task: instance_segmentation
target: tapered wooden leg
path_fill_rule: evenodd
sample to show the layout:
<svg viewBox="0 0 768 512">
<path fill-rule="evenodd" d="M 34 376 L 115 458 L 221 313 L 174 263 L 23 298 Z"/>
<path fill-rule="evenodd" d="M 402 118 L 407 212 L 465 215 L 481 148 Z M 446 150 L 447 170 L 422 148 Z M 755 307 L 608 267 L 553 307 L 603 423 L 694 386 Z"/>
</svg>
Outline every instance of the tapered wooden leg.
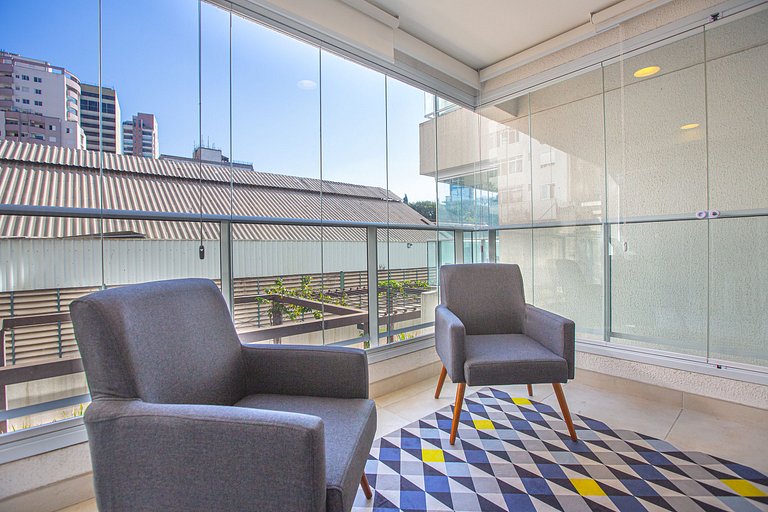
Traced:
<svg viewBox="0 0 768 512">
<path fill-rule="evenodd" d="M 372 491 L 368 482 L 367 477 L 364 473 L 361 479 L 361 486 L 365 495 L 366 499 L 371 499 L 372 497 Z"/>
<path fill-rule="evenodd" d="M 531 384 L 528 384 L 527 387 L 528 393 L 530 397 L 533 397 L 533 389 Z"/>
<path fill-rule="evenodd" d="M 455 441 L 456 436 L 460 418 L 466 383 L 459 383 L 457 387 L 456 398 L 456 402 L 455 402 L 453 419 L 450 437 L 450 444 L 453 445 Z"/>
<path fill-rule="evenodd" d="M 578 440 L 573 424 L 567 403 L 560 383 L 552 383 L 555 393 L 565 421 L 569 431 L 571 439 L 574 441 Z"/>
<path fill-rule="evenodd" d="M 439 398 L 440 393 L 442 389 L 447 372 L 446 368 L 442 365 L 435 394 L 435 399 Z"/>
</svg>

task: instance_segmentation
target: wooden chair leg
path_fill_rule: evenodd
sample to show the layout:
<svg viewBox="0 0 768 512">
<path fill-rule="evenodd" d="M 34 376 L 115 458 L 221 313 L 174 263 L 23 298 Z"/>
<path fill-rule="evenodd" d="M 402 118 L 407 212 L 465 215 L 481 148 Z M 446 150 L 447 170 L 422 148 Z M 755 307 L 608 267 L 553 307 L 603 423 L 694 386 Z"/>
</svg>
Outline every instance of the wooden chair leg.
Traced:
<svg viewBox="0 0 768 512">
<path fill-rule="evenodd" d="M 435 394 L 435 399 L 439 398 L 440 393 L 442 389 L 447 372 L 446 368 L 442 365 Z"/>
<path fill-rule="evenodd" d="M 451 431 L 450 436 L 450 444 L 453 445 L 455 441 L 456 436 L 460 418 L 466 384 L 464 383 L 459 383 L 457 387 L 456 398 L 454 409 L 453 419 Z"/>
<path fill-rule="evenodd" d="M 569 432 L 570 436 L 573 441 L 577 441 L 578 440 L 572 420 L 566 400 L 560 383 L 552 383 L 556 396 Z"/>
<path fill-rule="evenodd" d="M 370 500 L 372 497 L 372 491 L 368 482 L 367 477 L 364 472 L 362 476 L 361 481 L 361 486 L 365 495 L 366 499 Z"/>
<path fill-rule="evenodd" d="M 533 397 L 533 389 L 531 384 L 528 384 L 527 387 L 529 397 Z"/>
</svg>

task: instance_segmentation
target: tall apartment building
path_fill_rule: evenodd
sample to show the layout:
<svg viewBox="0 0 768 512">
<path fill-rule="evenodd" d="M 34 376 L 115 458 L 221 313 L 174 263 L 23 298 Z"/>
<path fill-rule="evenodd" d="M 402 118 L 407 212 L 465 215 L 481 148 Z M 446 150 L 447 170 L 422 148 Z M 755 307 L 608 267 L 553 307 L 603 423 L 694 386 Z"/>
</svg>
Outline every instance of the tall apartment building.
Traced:
<svg viewBox="0 0 768 512">
<path fill-rule="evenodd" d="M 122 122 L 123 142 L 123 153 L 146 157 L 159 158 L 160 155 L 158 133 L 158 124 L 154 114 L 140 113 L 131 117 L 133 120 Z"/>
<path fill-rule="evenodd" d="M 106 152 L 122 154 L 121 136 L 121 116 L 119 102 L 115 88 L 101 87 L 101 98 L 98 86 L 82 83 L 81 88 L 80 119 L 81 125 L 85 133 L 88 150 L 102 150 Z M 100 113 L 101 111 L 101 128 L 99 125 Z"/>
<path fill-rule="evenodd" d="M 80 125 L 79 106 L 81 94 L 81 86 L 77 77 L 65 69 L 41 60 L 27 58 L 13 53 L 0 52 L 0 139 L 37 143 L 84 150 L 86 145 L 85 133 Z"/>
</svg>

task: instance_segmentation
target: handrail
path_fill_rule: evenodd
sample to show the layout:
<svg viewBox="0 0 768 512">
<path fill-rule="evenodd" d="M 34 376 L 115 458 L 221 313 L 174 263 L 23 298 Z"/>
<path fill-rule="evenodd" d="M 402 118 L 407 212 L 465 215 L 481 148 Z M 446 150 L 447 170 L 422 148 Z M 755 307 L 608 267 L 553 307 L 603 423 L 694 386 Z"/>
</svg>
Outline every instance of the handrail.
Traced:
<svg viewBox="0 0 768 512">
<path fill-rule="evenodd" d="M 0 215 L 57 217 L 136 220 L 160 221 L 195 222 L 228 222 L 240 224 L 289 225 L 296 226 L 356 228 L 368 228 L 436 231 L 447 230 L 435 224 L 391 224 L 384 222 L 367 222 L 321 219 L 289 218 L 280 217 L 250 216 L 184 212 L 167 212 L 87 208 L 74 208 L 28 205 L 0 204 Z"/>
<path fill-rule="evenodd" d="M 566 220 L 548 220 L 535 222 L 498 225 L 473 225 L 446 223 L 414 224 L 394 224 L 383 222 L 369 222 L 323 219 L 252 216 L 186 212 L 170 212 L 45 206 L 9 204 L 2 203 L 0 207 L 0 215 L 131 220 L 219 223 L 224 222 L 239 224 L 282 225 L 314 227 L 366 228 L 435 231 L 457 231 L 468 232 L 505 231 L 538 228 L 612 225 L 675 221 L 697 220 L 696 213 L 687 213 L 653 216 L 640 216 L 605 219 L 601 217 L 590 219 Z M 707 220 L 734 218 L 768 216 L 768 209 L 722 211 L 717 218 L 708 218 Z"/>
</svg>

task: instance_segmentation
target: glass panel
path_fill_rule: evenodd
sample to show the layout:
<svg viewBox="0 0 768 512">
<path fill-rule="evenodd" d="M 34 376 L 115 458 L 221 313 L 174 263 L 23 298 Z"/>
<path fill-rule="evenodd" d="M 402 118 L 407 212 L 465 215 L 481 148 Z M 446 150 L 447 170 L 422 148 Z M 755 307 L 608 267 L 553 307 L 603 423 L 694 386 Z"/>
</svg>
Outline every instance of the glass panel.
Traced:
<svg viewBox="0 0 768 512">
<path fill-rule="evenodd" d="M 229 185 L 237 174 L 242 171 L 240 165 L 232 161 L 231 121 L 230 74 L 231 61 L 230 48 L 230 13 L 220 8 L 201 1 L 201 38 L 200 101 L 200 135 L 191 157 L 199 161 L 195 163 L 202 170 L 210 181 L 201 196 L 203 213 L 228 214 L 232 213 Z"/>
<path fill-rule="evenodd" d="M 603 114 L 601 73 L 597 70 L 573 77 L 530 94 L 531 122 L 532 188 L 533 214 L 534 222 L 599 219 L 603 216 L 604 176 Z"/>
<path fill-rule="evenodd" d="M 609 207 L 609 219 L 642 216 L 656 216 L 694 212 L 705 209 L 707 204 L 707 170 L 703 34 L 699 33 L 686 38 L 606 66 L 604 70 L 605 88 L 605 122 Z"/>
<path fill-rule="evenodd" d="M 139 0 L 135 2 L 123 2 L 119 0 L 102 0 L 102 81 L 104 85 L 114 86 L 119 98 L 121 115 L 122 153 L 157 161 L 161 154 L 189 159 L 193 157 L 190 145 L 200 143 L 199 124 L 198 7 L 197 2 L 185 2 L 177 4 Z M 190 211 L 188 205 L 174 193 L 158 193 L 142 199 L 143 195 L 125 194 L 119 183 L 105 184 L 105 203 L 108 208 L 168 211 Z M 175 171 L 188 179 L 199 179 L 199 169 L 182 160 L 174 163 Z M 125 162 L 131 173 L 152 172 L 137 161 Z M 136 32 L 125 28 L 142 26 L 142 37 L 138 38 Z M 146 87 L 149 79 L 153 87 Z M 187 184 L 181 184 L 186 193 Z M 168 37 L 171 30 L 174 37 Z"/>
<path fill-rule="evenodd" d="M 438 252 L 439 256 L 439 265 L 451 264 L 455 263 L 455 246 L 454 231 L 438 231 L 438 242 L 439 248 Z"/>
<path fill-rule="evenodd" d="M 411 339 L 434 332 L 433 326 L 425 325 L 434 322 L 434 309 L 438 301 L 436 284 L 437 278 L 437 234 L 432 231 L 390 229 L 379 232 L 379 261 L 386 264 L 386 272 L 379 272 L 379 307 L 383 317 L 381 322 L 389 334 L 382 342 L 389 343 Z M 426 118 L 424 110 L 425 93 L 413 87 L 387 77 L 386 82 L 387 106 L 387 138 L 388 188 L 402 196 L 402 202 L 389 202 L 389 224 L 433 224 L 436 220 L 434 169 L 422 169 L 420 154 L 420 129 Z M 432 101 L 432 95 L 425 95 Z"/>
<path fill-rule="evenodd" d="M 633 224 L 612 226 L 611 236 L 612 336 L 611 340 L 621 344 L 656 349 L 702 357 L 706 356 L 707 334 L 707 222 L 694 220 L 686 221 Z"/>
<path fill-rule="evenodd" d="M 67 3 L 45 0 L 35 3 L 33 11 L 26 2 L 3 2 L 2 49 L 0 53 L 0 140 L 15 156 L 0 163 L 0 204 L 99 208 L 99 154 L 84 155 L 76 150 L 99 150 L 99 3 L 95 0 L 77 0 Z M 0 216 L 0 321 L 2 325 L 0 388 L 0 433 L 11 432 L 82 415 L 89 399 L 85 375 L 75 370 L 79 355 L 68 313 L 70 301 L 102 287 L 101 226 L 97 219 Z M 46 147 L 53 149 L 66 148 L 70 152 L 40 151 Z M 67 35 L 62 36 L 62 20 L 67 20 Z M 89 119 L 81 108 L 86 97 Z M 103 149 L 114 152 L 114 129 L 112 143 Z M 72 167 L 88 160 L 89 164 Z"/>
<path fill-rule="evenodd" d="M 436 222 L 434 169 L 422 168 L 421 158 L 420 135 L 422 124 L 426 122 L 424 111 L 425 97 L 432 98 L 429 94 L 387 76 L 386 81 L 387 107 L 387 176 L 388 188 L 406 204 L 416 211 L 421 217 L 411 215 L 407 210 L 395 210 L 390 208 L 390 224 L 403 223 L 416 224 L 427 223 L 422 218 L 430 222 Z"/>
<path fill-rule="evenodd" d="M 483 161 L 495 169 L 495 173 L 489 173 L 489 188 L 495 195 L 490 204 L 488 226 L 519 224 L 531 223 L 531 161 L 530 154 L 531 140 L 529 136 L 528 95 L 513 99 L 504 101 L 490 107 L 483 108 L 480 113 L 484 120 L 481 124 L 481 149 Z"/>
<path fill-rule="evenodd" d="M 768 216 L 757 218 L 721 219 L 710 222 L 710 290 L 709 357 L 713 359 L 738 362 L 753 365 L 768 366 L 768 314 L 768 292 L 768 259 L 755 256 L 768 254 Z"/>
<path fill-rule="evenodd" d="M 212 223 L 170 222 L 121 220 L 104 220 L 104 283 L 108 287 L 158 280 L 191 277 L 203 277 L 219 281 L 220 276 L 220 258 L 219 225 Z M 199 253 L 201 235 L 205 252 L 205 258 L 200 260 Z M 113 237 L 110 233 L 120 233 Z"/>
<path fill-rule="evenodd" d="M 292 303 L 285 300 L 294 298 L 319 301 L 318 295 L 323 289 L 324 277 L 321 273 L 321 255 L 320 228 L 295 226 L 238 225 L 232 227 L 233 245 L 233 267 L 235 307 L 234 317 L 236 329 L 244 342 L 315 344 L 324 343 L 320 322 L 316 321 L 321 308 Z M 350 261 L 347 269 L 359 269 L 360 264 Z"/>
<path fill-rule="evenodd" d="M 480 116 L 466 109 L 453 106 L 443 111 L 433 120 L 437 134 L 437 148 L 438 202 L 438 220 L 440 224 L 472 227 L 481 223 L 487 215 L 487 203 L 484 199 L 485 187 L 482 173 L 477 173 L 480 169 Z"/>
<path fill-rule="evenodd" d="M 383 270 L 381 264 L 378 274 L 379 292 L 380 332 L 388 332 L 387 337 L 379 339 L 381 344 L 408 340 L 434 332 L 433 326 L 428 324 L 434 322 L 434 310 L 438 302 L 436 281 L 437 269 L 434 258 L 436 234 L 430 231 L 395 229 L 390 229 L 379 242 L 379 261 L 388 261 L 387 267 Z"/>
<path fill-rule="evenodd" d="M 539 229 L 533 230 L 534 286 L 534 304 L 538 307 L 572 319 L 575 323 L 577 336 L 584 338 L 603 339 L 603 260 L 601 226 L 577 226 Z"/>
<path fill-rule="evenodd" d="M 707 70 L 708 146 L 710 171 L 709 175 L 710 183 L 709 195 L 711 208 L 727 210 L 765 209 L 768 205 L 768 146 L 765 142 L 768 137 L 768 88 L 765 83 L 768 63 L 768 9 L 706 31 Z"/>
<path fill-rule="evenodd" d="M 102 281 L 101 243 L 97 221 L 85 219 L 61 219 L 41 217 L 18 217 L 0 216 L 0 317 L 3 321 L 3 360 L 5 368 L 0 385 L 0 396 L 4 395 L 3 409 L 13 409 L 86 395 L 65 405 L 49 404 L 44 412 L 32 413 L 0 421 L 0 432 L 10 432 L 80 415 L 87 401 L 88 389 L 82 372 L 73 372 L 69 363 L 79 357 L 71 323 L 67 318 L 45 320 L 48 315 L 67 314 L 72 300 L 99 289 Z M 39 365 L 48 365 L 60 375 L 43 379 L 34 376 L 45 369 Z M 16 327 L 12 323 L 23 317 L 28 325 Z"/>
<path fill-rule="evenodd" d="M 338 343 L 362 337 L 368 332 L 368 286 L 367 263 L 367 234 L 365 228 L 340 228 L 324 227 L 322 231 L 323 249 L 323 273 L 322 288 L 324 296 L 316 298 L 323 302 L 325 315 L 328 325 L 323 335 L 325 344 Z M 352 345 L 361 348 L 369 348 L 362 340 Z M 381 272 L 385 272 L 380 262 Z"/>
<path fill-rule="evenodd" d="M 387 223 L 391 212 L 399 218 L 401 213 L 411 215 L 416 212 L 402 204 L 400 198 L 387 189 L 386 83 L 383 75 L 326 51 L 321 51 L 322 81 L 322 218 L 331 220 L 365 221 Z M 350 243 L 357 240 L 366 242 L 365 230 L 339 230 L 340 236 L 354 232 L 357 236 L 346 241 Z M 366 247 L 362 245 L 354 251 L 367 268 Z M 323 267 L 331 265 L 330 252 L 324 251 Z M 388 264 L 386 258 L 379 258 L 379 270 L 386 269 Z M 366 280 L 364 311 L 368 311 Z M 324 234 L 323 244 L 335 239 Z M 373 336 L 372 345 L 376 345 L 378 338 Z"/>
<path fill-rule="evenodd" d="M 319 219 L 321 215 L 320 190 L 320 49 L 239 16 L 232 16 L 232 87 L 233 159 L 235 163 L 234 211 L 237 215 Z"/>
<path fill-rule="evenodd" d="M 511 263 L 519 265 L 523 279 L 526 302 L 532 304 L 535 302 L 533 292 L 533 282 L 534 284 L 532 257 L 533 231 L 530 229 L 523 229 L 519 230 L 504 230 L 498 232 L 499 242 L 498 262 L 503 263 Z"/>
</svg>

